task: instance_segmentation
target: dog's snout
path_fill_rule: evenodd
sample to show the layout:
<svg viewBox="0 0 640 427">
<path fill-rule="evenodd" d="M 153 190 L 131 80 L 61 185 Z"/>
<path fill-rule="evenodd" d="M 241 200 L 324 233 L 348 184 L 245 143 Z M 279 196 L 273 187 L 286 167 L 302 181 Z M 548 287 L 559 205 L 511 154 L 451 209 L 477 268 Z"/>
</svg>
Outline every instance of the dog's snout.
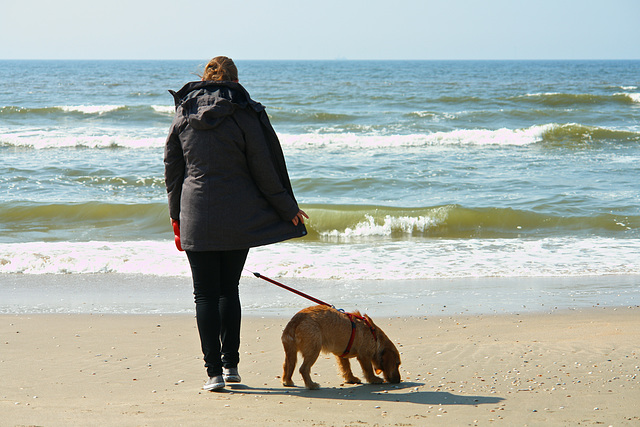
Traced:
<svg viewBox="0 0 640 427">
<path fill-rule="evenodd" d="M 396 384 L 401 382 L 401 377 L 399 373 L 400 372 L 393 372 L 387 379 L 388 382 L 391 383 Z"/>
</svg>

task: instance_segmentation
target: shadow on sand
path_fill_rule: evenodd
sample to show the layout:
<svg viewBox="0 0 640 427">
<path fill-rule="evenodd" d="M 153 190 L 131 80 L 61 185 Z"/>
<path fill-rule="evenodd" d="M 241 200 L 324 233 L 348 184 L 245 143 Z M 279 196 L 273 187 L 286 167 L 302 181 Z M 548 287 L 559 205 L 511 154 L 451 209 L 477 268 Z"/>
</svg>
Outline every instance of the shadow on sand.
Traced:
<svg viewBox="0 0 640 427">
<path fill-rule="evenodd" d="M 432 391 L 419 391 L 414 388 L 425 385 L 422 383 L 404 382 L 397 385 L 385 384 L 376 385 L 366 384 L 336 388 L 322 388 L 318 390 L 309 390 L 303 387 L 271 388 L 255 388 L 240 384 L 227 384 L 227 388 L 219 392 L 237 392 L 246 394 L 284 396 L 288 395 L 316 399 L 332 399 L 350 401 L 402 402 L 429 405 L 470 405 L 493 404 L 501 402 L 505 398 L 490 396 L 457 395 L 448 392 Z M 406 389 L 414 389 L 409 391 Z"/>
</svg>

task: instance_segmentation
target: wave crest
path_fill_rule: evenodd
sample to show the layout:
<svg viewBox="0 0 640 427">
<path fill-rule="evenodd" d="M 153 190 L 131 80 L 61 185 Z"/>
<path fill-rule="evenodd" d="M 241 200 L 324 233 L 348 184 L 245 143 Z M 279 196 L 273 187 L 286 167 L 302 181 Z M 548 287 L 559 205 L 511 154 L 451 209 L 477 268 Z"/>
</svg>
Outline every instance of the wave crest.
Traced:
<svg viewBox="0 0 640 427">
<path fill-rule="evenodd" d="M 334 206 L 312 205 L 305 208 L 311 218 L 308 222 L 310 238 L 322 241 L 342 241 L 388 239 L 410 240 L 416 238 L 512 238 L 516 237 L 564 234 L 573 234 L 577 230 L 599 234 L 613 234 L 637 233 L 640 226 L 640 217 L 621 216 L 610 214 L 592 216 L 568 216 L 561 213 L 555 214 L 542 214 L 531 211 L 508 208 L 470 208 L 457 205 L 450 205 L 420 208 L 404 208 L 373 206 Z"/>
<path fill-rule="evenodd" d="M 609 104 L 611 103 L 624 105 L 639 102 L 638 98 L 632 93 L 596 94 L 584 94 L 562 93 L 550 92 L 552 93 L 533 93 L 507 98 L 511 101 L 533 103 L 553 107 L 580 105 Z"/>
<path fill-rule="evenodd" d="M 75 114 L 85 116 L 101 116 L 117 112 L 139 113 L 143 115 L 148 114 L 156 114 L 164 116 L 175 114 L 175 106 L 155 105 L 110 105 L 66 105 L 46 107 L 36 107 L 4 106 L 0 107 L 0 117 L 7 116 L 25 116 L 29 115 L 34 116 L 44 115 L 49 116 L 54 116 L 58 115 L 62 117 Z"/>
<path fill-rule="evenodd" d="M 70 148 L 124 148 L 137 149 L 160 148 L 164 146 L 166 137 L 138 137 L 126 135 L 72 135 L 66 134 L 62 131 L 50 131 L 41 133 L 37 131 L 29 131 L 18 133 L 0 133 L 0 146 L 23 147 L 37 149 Z"/>
<path fill-rule="evenodd" d="M 609 143 L 623 143 L 640 141 L 640 132 L 582 125 L 577 123 L 559 124 L 552 123 L 520 129 L 463 129 L 423 134 L 405 134 L 407 135 L 353 132 L 290 134 L 278 134 L 285 149 L 304 150 L 358 150 L 363 149 L 378 150 L 417 148 L 437 146 L 524 146 L 541 143 L 564 146 L 576 144 Z M 32 147 L 37 149 L 82 147 L 87 148 L 162 148 L 167 136 L 149 137 L 126 134 L 94 135 L 100 130 L 88 129 L 85 134 L 71 135 L 61 129 L 57 130 L 10 132 L 3 133 L 0 128 L 0 146 Z"/>
<path fill-rule="evenodd" d="M 559 125 L 552 125 L 547 127 L 542 134 L 542 140 L 547 143 L 569 146 L 576 143 L 581 144 L 585 144 L 610 141 L 627 142 L 640 141 L 640 132 L 610 129 L 601 127 L 589 126 L 573 123 Z"/>
<path fill-rule="evenodd" d="M 292 135 L 290 134 L 280 134 L 281 142 L 287 147 L 297 149 L 329 149 L 342 150 L 363 149 L 415 148 L 433 146 L 525 146 L 540 143 L 548 143 L 557 144 L 564 143 L 613 142 L 627 142 L 640 140 L 640 132 L 595 127 L 572 123 L 566 124 L 549 123 L 520 129 L 463 129 L 425 134 L 392 135 L 374 134 L 348 133 L 317 133 Z"/>
</svg>

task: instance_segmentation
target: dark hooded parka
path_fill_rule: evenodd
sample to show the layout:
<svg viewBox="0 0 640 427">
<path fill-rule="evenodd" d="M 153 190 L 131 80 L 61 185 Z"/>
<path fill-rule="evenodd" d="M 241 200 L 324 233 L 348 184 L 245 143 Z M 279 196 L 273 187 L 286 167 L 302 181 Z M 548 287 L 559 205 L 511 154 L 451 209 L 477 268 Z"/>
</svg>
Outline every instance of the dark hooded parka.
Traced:
<svg viewBox="0 0 640 427">
<path fill-rule="evenodd" d="M 229 82 L 202 81 L 189 83 L 177 92 L 170 91 L 176 102 L 176 112 L 165 147 L 165 180 L 168 193 L 170 217 L 180 221 L 181 242 L 183 249 L 193 251 L 217 251 L 243 249 L 277 242 L 306 235 L 305 224 L 294 225 L 292 221 L 299 209 L 292 190 L 280 144 L 263 106 L 251 99 L 248 93 L 239 83 Z"/>
</svg>

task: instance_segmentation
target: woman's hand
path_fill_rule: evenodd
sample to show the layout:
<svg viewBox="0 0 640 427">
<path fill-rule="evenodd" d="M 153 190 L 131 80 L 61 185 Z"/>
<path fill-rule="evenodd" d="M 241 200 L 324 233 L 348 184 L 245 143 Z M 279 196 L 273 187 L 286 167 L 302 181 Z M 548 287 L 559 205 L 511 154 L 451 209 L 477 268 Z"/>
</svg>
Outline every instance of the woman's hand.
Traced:
<svg viewBox="0 0 640 427">
<path fill-rule="evenodd" d="M 179 220 L 171 219 L 171 224 L 174 232 L 174 236 L 175 244 L 177 248 L 179 251 L 183 251 L 182 246 L 181 248 L 180 231 L 180 225 Z"/>
<path fill-rule="evenodd" d="M 307 214 L 302 210 L 299 210 L 299 211 L 296 215 L 292 220 L 293 224 L 296 226 L 300 223 L 304 224 L 305 220 L 305 218 L 307 219 L 309 218 Z"/>
</svg>

